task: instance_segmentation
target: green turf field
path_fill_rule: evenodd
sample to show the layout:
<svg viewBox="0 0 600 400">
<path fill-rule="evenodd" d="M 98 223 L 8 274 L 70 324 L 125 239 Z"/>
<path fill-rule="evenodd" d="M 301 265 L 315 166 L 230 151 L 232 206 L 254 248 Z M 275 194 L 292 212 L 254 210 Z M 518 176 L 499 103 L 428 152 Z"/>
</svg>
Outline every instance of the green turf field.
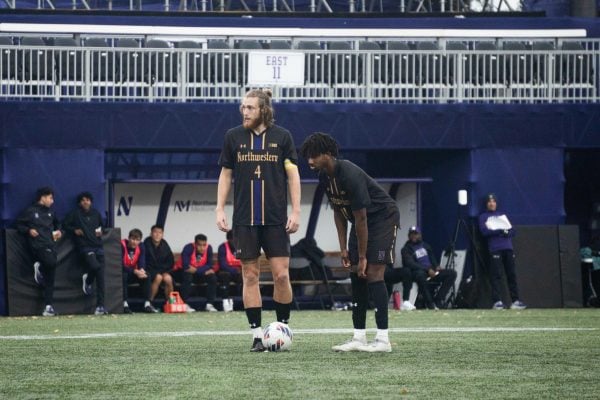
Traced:
<svg viewBox="0 0 600 400">
<path fill-rule="evenodd" d="M 305 311 L 293 313 L 291 327 L 296 331 L 292 351 L 283 353 L 249 353 L 251 339 L 246 327 L 245 314 L 241 312 L 118 316 L 63 316 L 55 318 L 0 318 L 0 399 L 352 399 L 420 398 L 425 399 L 533 399 L 596 399 L 600 397 L 600 310 L 580 309 L 576 310 L 544 310 L 504 311 L 481 310 L 389 312 L 393 352 L 389 354 L 333 353 L 330 347 L 350 337 L 351 315 L 348 311 Z M 274 320 L 273 312 L 264 312 L 263 323 Z M 369 311 L 368 328 L 374 328 L 373 313 Z"/>
</svg>

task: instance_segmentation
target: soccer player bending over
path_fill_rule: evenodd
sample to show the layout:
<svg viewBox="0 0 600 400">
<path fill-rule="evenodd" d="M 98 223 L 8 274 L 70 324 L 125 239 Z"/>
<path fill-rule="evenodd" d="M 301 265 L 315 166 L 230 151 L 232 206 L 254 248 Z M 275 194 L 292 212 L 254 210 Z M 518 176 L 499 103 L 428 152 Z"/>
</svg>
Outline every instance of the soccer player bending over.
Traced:
<svg viewBox="0 0 600 400">
<path fill-rule="evenodd" d="M 352 303 L 353 301 L 352 316 L 354 331 L 353 338 L 343 344 L 332 346 L 334 351 L 392 352 L 388 336 L 388 294 L 384 280 L 385 267 L 394 261 L 396 234 L 399 224 L 399 211 L 394 200 L 368 175 L 360 168 L 350 161 L 338 159 L 338 144 L 332 137 L 323 133 L 314 133 L 307 138 L 301 148 L 301 153 L 308 161 L 309 166 L 319 171 L 319 183 L 325 185 L 327 196 L 334 211 L 334 218 L 340 246 L 343 267 L 351 268 Z M 375 307 L 375 318 L 377 329 L 375 340 L 367 345 L 366 336 L 366 315 L 370 297 Z M 348 222 L 352 223 L 348 236 Z"/>
<path fill-rule="evenodd" d="M 292 295 L 289 278 L 290 234 L 298 231 L 300 214 L 300 180 L 297 165 L 297 154 L 290 132 L 274 123 L 271 90 L 251 90 L 245 96 L 240 107 L 243 121 L 241 126 L 235 127 L 226 133 L 219 163 L 221 170 L 219 178 L 216 212 L 216 223 L 220 230 L 226 232 L 229 228 L 224 207 L 234 178 L 234 207 L 232 221 L 236 257 L 241 260 L 243 280 L 243 303 L 253 336 L 252 352 L 265 352 L 262 342 L 261 316 L 262 304 L 259 285 L 260 266 L 258 261 L 262 248 L 269 260 L 274 282 L 274 300 L 277 321 L 288 324 Z M 289 189 L 292 214 L 287 215 L 287 193 Z"/>
</svg>

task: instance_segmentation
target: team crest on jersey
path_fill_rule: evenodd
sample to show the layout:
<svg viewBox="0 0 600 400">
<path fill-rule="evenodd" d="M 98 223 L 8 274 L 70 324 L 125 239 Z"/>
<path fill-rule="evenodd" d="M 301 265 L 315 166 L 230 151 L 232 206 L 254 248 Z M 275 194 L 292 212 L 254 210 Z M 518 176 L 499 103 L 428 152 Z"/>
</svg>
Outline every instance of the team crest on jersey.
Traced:
<svg viewBox="0 0 600 400">
<path fill-rule="evenodd" d="M 276 143 L 269 143 L 268 146 L 270 148 L 277 148 L 278 146 L 278 144 Z"/>
</svg>

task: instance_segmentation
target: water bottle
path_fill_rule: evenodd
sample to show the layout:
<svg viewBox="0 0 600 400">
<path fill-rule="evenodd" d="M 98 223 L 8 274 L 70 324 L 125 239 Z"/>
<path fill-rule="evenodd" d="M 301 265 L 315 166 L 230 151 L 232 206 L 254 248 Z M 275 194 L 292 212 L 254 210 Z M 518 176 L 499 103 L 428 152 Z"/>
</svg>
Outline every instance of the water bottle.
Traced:
<svg viewBox="0 0 600 400">
<path fill-rule="evenodd" d="M 393 291 L 393 306 L 394 310 L 400 310 L 402 301 L 399 291 L 395 290 L 397 291 Z"/>
</svg>

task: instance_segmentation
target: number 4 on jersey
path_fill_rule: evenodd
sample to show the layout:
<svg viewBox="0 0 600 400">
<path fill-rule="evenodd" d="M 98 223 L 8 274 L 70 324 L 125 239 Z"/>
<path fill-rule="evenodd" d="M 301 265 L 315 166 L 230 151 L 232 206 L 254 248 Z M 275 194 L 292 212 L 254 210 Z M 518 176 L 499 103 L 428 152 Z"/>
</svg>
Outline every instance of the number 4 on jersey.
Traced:
<svg viewBox="0 0 600 400">
<path fill-rule="evenodd" d="M 257 177 L 259 180 L 261 176 L 261 170 L 260 165 L 257 165 L 257 166 L 254 173 Z"/>
</svg>

